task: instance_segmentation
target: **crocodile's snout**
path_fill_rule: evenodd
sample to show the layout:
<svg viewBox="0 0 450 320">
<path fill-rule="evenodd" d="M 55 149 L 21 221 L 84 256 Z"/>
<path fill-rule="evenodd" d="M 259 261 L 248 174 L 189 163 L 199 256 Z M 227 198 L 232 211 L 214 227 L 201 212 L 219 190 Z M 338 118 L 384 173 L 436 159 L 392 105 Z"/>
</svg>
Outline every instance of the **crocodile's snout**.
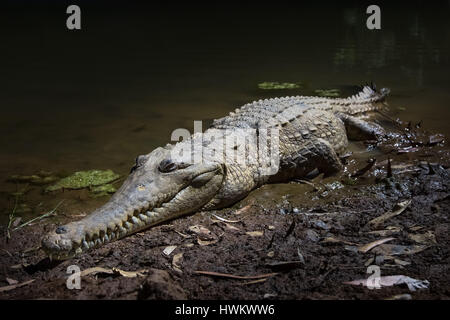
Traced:
<svg viewBox="0 0 450 320">
<path fill-rule="evenodd" d="M 61 250 L 70 251 L 72 248 L 72 242 L 70 239 L 66 239 L 62 238 L 57 234 L 48 234 L 43 238 L 42 243 L 42 244 L 45 249 L 54 250 Z"/>
<path fill-rule="evenodd" d="M 137 232 L 155 224 L 192 212 L 202 207 L 214 197 L 222 185 L 224 173 L 223 167 L 216 163 L 208 163 L 190 164 L 171 160 L 168 150 L 157 149 L 148 156 L 139 157 L 133 170 L 129 177 L 107 203 L 79 221 L 70 223 L 56 228 L 42 239 L 42 248 L 51 258 L 60 260 L 70 258 L 80 253 Z"/>
<path fill-rule="evenodd" d="M 71 256 L 75 255 L 76 251 L 74 249 L 73 243 L 71 239 L 61 236 L 57 231 L 61 230 L 59 226 L 55 231 L 48 234 L 43 238 L 41 243 L 44 251 L 48 254 L 50 258 L 63 259 L 67 258 Z"/>
</svg>

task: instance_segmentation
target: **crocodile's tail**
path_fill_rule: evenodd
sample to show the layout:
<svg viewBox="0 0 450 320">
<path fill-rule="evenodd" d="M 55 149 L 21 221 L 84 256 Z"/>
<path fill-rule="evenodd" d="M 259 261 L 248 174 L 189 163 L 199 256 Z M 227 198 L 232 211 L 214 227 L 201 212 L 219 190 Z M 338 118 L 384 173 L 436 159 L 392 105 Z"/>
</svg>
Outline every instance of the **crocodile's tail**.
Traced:
<svg viewBox="0 0 450 320">
<path fill-rule="evenodd" d="M 383 103 L 385 99 L 390 92 L 390 89 L 386 88 L 382 88 L 378 91 L 375 84 L 361 86 L 360 92 L 350 97 L 346 98 L 341 98 L 333 99 L 332 105 L 336 111 L 341 112 L 352 115 L 355 115 L 372 111 L 384 109 L 383 108 L 385 105 Z"/>
</svg>

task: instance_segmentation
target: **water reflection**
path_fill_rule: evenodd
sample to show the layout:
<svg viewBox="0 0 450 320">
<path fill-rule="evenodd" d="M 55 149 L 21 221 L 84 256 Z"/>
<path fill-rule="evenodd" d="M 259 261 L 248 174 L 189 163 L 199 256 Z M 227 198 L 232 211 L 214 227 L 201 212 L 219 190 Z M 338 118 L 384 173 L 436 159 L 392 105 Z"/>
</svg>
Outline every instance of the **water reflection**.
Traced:
<svg viewBox="0 0 450 320">
<path fill-rule="evenodd" d="M 432 78 L 434 74 L 426 74 L 426 68 L 443 66 L 448 67 L 450 28 L 445 14 L 450 14 L 450 3 L 442 8 L 443 12 L 430 15 L 430 10 L 413 10 L 406 8 L 402 10 L 396 10 L 395 14 L 386 10 L 382 10 L 382 30 L 370 31 L 361 25 L 365 17 L 361 15 L 362 11 L 355 8 L 344 9 L 342 13 L 343 31 L 332 59 L 335 72 L 346 71 L 356 68 L 363 69 L 368 75 L 375 71 L 386 67 L 393 68 L 389 72 L 397 71 L 399 76 L 404 75 L 408 78 L 412 79 L 414 84 L 419 87 L 424 86 L 426 76 Z"/>
</svg>

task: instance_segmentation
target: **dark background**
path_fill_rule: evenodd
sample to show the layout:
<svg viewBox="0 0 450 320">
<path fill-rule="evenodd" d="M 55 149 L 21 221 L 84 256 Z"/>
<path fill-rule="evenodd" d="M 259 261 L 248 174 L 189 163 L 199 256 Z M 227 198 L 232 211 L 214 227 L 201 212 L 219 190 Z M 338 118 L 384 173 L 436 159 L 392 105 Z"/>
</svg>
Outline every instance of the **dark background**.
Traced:
<svg viewBox="0 0 450 320">
<path fill-rule="evenodd" d="M 7 1 L 2 3 L 0 21 L 1 43 L 0 70 L 0 103 L 2 115 L 0 120 L 1 166 L 4 175 L 42 168 L 63 168 L 68 170 L 106 166 L 120 170 L 128 168 L 137 154 L 150 152 L 153 148 L 170 141 L 171 130 L 179 127 L 192 129 L 193 120 L 208 120 L 222 116 L 249 101 L 271 96 L 313 94 L 315 89 L 338 88 L 346 95 L 354 92 L 354 86 L 371 81 L 392 89 L 390 101 L 393 108 L 402 107 L 404 120 L 422 121 L 431 128 L 448 134 L 449 82 L 450 5 L 448 1 L 413 1 L 377 2 L 381 8 L 382 30 L 366 29 L 366 7 L 373 2 L 360 1 L 320 2 L 303 1 L 270 3 L 260 2 L 231 3 L 173 2 L 49 1 Z M 301 82 L 305 84 L 301 90 L 267 91 L 258 89 L 257 84 L 264 81 Z M 66 28 L 66 9 L 71 3 L 81 6 L 82 30 L 70 31 Z"/>
</svg>

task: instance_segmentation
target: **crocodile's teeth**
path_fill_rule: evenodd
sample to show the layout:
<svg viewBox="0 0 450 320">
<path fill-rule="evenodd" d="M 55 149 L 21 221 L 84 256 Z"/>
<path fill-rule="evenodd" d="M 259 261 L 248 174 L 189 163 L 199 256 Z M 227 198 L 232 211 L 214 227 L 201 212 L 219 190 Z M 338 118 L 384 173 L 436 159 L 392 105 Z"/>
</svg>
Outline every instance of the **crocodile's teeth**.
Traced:
<svg viewBox="0 0 450 320">
<path fill-rule="evenodd" d="M 127 221 L 127 222 L 124 223 L 124 227 L 127 229 L 130 229 L 134 226 L 132 224 Z"/>
<path fill-rule="evenodd" d="M 89 249 L 89 243 L 88 245 L 87 241 L 83 240 L 82 242 L 82 246 L 86 249 Z"/>
<path fill-rule="evenodd" d="M 134 224 L 139 224 L 140 220 L 139 222 L 139 218 L 138 220 L 137 218 L 133 216 L 131 219 L 131 220 L 133 223 Z"/>
<path fill-rule="evenodd" d="M 139 214 L 139 216 L 138 216 L 140 220 L 147 221 L 148 219 L 148 217 L 143 214 Z"/>
<path fill-rule="evenodd" d="M 106 233 L 104 237 L 105 241 L 105 242 L 109 242 L 110 240 L 110 239 Z"/>
<path fill-rule="evenodd" d="M 163 213 L 164 212 L 164 208 L 160 207 L 152 209 L 157 213 Z"/>
<path fill-rule="evenodd" d="M 158 213 L 151 211 L 147 211 L 146 214 L 149 218 L 153 218 L 158 215 Z"/>
</svg>

